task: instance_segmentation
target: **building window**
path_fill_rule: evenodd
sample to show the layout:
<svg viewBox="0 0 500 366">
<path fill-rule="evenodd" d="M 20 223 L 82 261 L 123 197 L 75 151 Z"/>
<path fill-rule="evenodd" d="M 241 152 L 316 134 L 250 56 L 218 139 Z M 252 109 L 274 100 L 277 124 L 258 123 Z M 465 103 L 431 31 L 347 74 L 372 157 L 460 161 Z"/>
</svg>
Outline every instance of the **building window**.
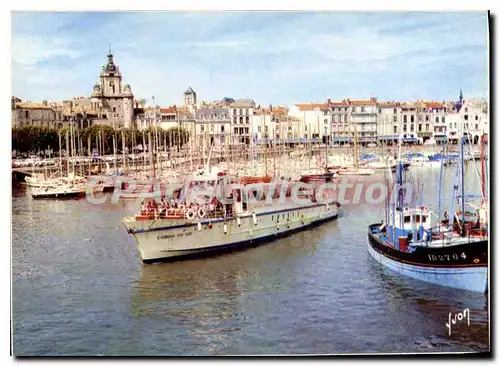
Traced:
<svg viewBox="0 0 500 366">
<path fill-rule="evenodd" d="M 464 120 L 468 121 L 466 120 L 468 120 L 468 115 L 464 115 Z"/>
<path fill-rule="evenodd" d="M 429 124 L 426 124 L 426 132 L 429 132 Z"/>
<path fill-rule="evenodd" d="M 328 120 L 326 119 L 324 119 L 324 124 L 327 124 L 328 122 Z"/>
<path fill-rule="evenodd" d="M 414 115 L 411 115 L 410 118 L 410 122 L 412 122 L 413 124 L 414 120 Z"/>
<path fill-rule="evenodd" d="M 239 129 L 236 127 L 234 129 L 234 134 L 238 134 Z"/>
<path fill-rule="evenodd" d="M 419 124 L 418 127 L 418 132 L 422 132 L 422 124 Z"/>
<path fill-rule="evenodd" d="M 475 118 L 476 122 L 478 120 L 478 116 L 476 114 Z"/>
<path fill-rule="evenodd" d="M 441 123 L 445 123 L 445 117 L 442 117 L 441 121 L 443 122 Z"/>
<path fill-rule="evenodd" d="M 397 122 L 397 116 L 393 116 L 393 122 Z"/>
<path fill-rule="evenodd" d="M 394 115 L 395 114 L 397 114 L 397 110 L 395 107 L 393 110 Z"/>
<path fill-rule="evenodd" d="M 413 123 L 410 127 L 410 131 L 413 132 L 414 132 L 414 127 Z"/>
<path fill-rule="evenodd" d="M 468 113 L 468 108 L 466 106 L 465 111 L 465 113 Z"/>
<path fill-rule="evenodd" d="M 221 133 L 223 133 L 225 129 L 225 126 L 223 125 L 221 125 Z"/>
<path fill-rule="evenodd" d="M 407 126 L 405 123 L 403 126 L 403 132 L 407 132 Z"/>
<path fill-rule="evenodd" d="M 352 112 L 356 112 L 356 107 L 352 107 Z"/>
<path fill-rule="evenodd" d="M 210 131 L 213 132 L 214 130 L 214 126 L 212 123 L 210 126 Z"/>
<path fill-rule="evenodd" d="M 403 122 L 406 123 L 407 123 L 407 115 L 404 115 L 403 118 Z"/>
<path fill-rule="evenodd" d="M 261 126 L 258 126 L 258 133 L 261 133 Z"/>
<path fill-rule="evenodd" d="M 365 108 L 363 107 L 361 107 L 361 112 L 365 112 Z"/>
<path fill-rule="evenodd" d="M 393 126 L 394 132 L 394 134 L 397 134 L 397 126 Z"/>
<path fill-rule="evenodd" d="M 240 122 L 239 120 L 240 124 L 243 124 L 243 117 L 240 117 Z"/>
<path fill-rule="evenodd" d="M 249 124 L 249 118 L 247 115 L 246 120 L 246 124 Z"/>
<path fill-rule="evenodd" d="M 200 131 L 203 132 L 204 132 L 204 125 L 202 125 L 204 124 L 200 125 Z"/>
<path fill-rule="evenodd" d="M 478 124 L 475 124 L 475 130 L 478 130 Z"/>
</svg>

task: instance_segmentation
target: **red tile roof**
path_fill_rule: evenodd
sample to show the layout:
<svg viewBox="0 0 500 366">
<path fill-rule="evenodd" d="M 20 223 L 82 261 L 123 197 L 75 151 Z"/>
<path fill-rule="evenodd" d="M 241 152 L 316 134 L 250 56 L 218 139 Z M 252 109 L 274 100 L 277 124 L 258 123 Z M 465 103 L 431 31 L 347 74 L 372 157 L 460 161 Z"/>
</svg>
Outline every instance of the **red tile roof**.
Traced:
<svg viewBox="0 0 500 366">
<path fill-rule="evenodd" d="M 372 100 L 347 100 L 349 101 L 349 105 L 361 105 L 359 106 L 372 105 L 372 106 L 376 105 L 376 101 Z"/>
<path fill-rule="evenodd" d="M 392 101 L 388 101 L 384 102 L 378 102 L 378 106 L 383 107 L 398 107 L 400 106 L 400 102 Z"/>
<path fill-rule="evenodd" d="M 306 103 L 308 104 L 302 103 L 297 103 L 299 104 L 294 104 L 302 111 L 312 111 L 316 109 L 324 109 L 328 108 L 328 105 L 325 103 Z"/>
<path fill-rule="evenodd" d="M 437 102 L 424 102 L 426 108 L 445 108 L 447 107 L 442 104 Z"/>
<path fill-rule="evenodd" d="M 344 107 L 348 105 L 348 104 L 343 101 L 337 102 L 331 102 L 330 100 L 329 105 L 330 106 L 336 106 L 334 107 L 344 106 Z"/>
<path fill-rule="evenodd" d="M 169 113 L 176 113 L 177 111 L 176 106 L 171 106 L 167 108 L 161 108 L 160 111 L 162 113 L 168 114 Z"/>
</svg>

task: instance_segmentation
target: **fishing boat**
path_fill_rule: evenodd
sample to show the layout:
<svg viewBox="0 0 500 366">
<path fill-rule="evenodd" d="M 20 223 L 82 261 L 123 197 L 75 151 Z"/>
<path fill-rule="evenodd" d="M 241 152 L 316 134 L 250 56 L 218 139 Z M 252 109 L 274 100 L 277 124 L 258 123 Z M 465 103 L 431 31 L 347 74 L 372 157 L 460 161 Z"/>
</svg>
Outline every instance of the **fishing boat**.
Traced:
<svg viewBox="0 0 500 366">
<path fill-rule="evenodd" d="M 315 202 L 311 198 L 307 204 L 289 202 L 291 200 L 276 200 L 268 194 L 269 201 L 260 199 L 242 185 L 230 183 L 229 177 L 218 175 L 217 169 L 206 169 L 201 173 L 190 174 L 176 195 L 178 199 L 169 199 L 159 204 L 151 203 L 142 207 L 136 215 L 124 218 L 122 222 L 128 233 L 134 236 L 142 261 L 146 263 L 176 259 L 188 256 L 205 254 L 216 251 L 241 248 L 260 244 L 338 218 L 338 208 L 336 204 Z M 304 192 L 305 200 L 308 192 Z"/>
<path fill-rule="evenodd" d="M 488 260 L 488 224 L 487 205 L 483 195 L 482 205 L 475 211 L 474 220 L 469 219 L 472 215 L 466 215 L 462 168 L 462 194 L 459 199 L 463 209 L 454 212 L 451 219 L 447 217 L 446 211 L 443 219 L 424 206 L 414 207 L 404 204 L 405 194 L 403 169 L 400 164 L 397 173 L 397 186 L 395 203 L 391 207 L 391 211 L 385 222 L 371 224 L 368 228 L 368 251 L 373 258 L 390 269 L 408 277 L 444 286 L 477 292 L 487 292 Z"/>
</svg>

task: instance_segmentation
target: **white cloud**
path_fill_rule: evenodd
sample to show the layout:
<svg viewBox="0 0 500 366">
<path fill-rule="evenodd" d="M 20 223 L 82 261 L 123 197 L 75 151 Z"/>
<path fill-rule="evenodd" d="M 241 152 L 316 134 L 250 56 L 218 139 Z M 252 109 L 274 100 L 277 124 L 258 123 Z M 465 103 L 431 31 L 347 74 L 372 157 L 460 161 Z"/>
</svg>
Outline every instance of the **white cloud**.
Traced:
<svg viewBox="0 0 500 366">
<path fill-rule="evenodd" d="M 422 94 L 422 98 L 430 97 L 445 98 L 463 81 L 472 90 L 482 90 L 486 81 L 487 51 L 486 19 L 484 14 L 473 14 L 309 13 L 290 14 L 270 13 L 261 14 L 231 13 L 131 13 L 105 15 L 78 15 L 75 23 L 55 19 L 56 26 L 43 30 L 38 24 L 30 31 L 26 21 L 21 32 L 13 32 L 14 90 L 25 90 L 31 95 L 44 95 L 43 82 L 60 87 L 61 93 L 70 87 L 61 84 L 70 78 L 83 91 L 81 84 L 92 86 L 104 61 L 109 41 L 126 82 L 130 83 L 135 94 L 141 96 L 155 95 L 158 102 L 165 104 L 182 103 L 182 91 L 190 84 L 203 98 L 212 99 L 228 96 L 254 97 L 262 103 L 287 102 L 292 103 L 296 100 L 321 100 L 327 96 L 396 95 Z M 71 59 L 72 69 L 61 69 L 56 61 L 61 56 Z M 463 75 L 464 66 L 469 74 Z M 63 28 L 65 32 L 53 33 Z M 86 26 L 89 19 L 93 26 Z"/>
<path fill-rule="evenodd" d="M 34 65 L 39 62 L 47 61 L 56 56 L 66 56 L 76 60 L 82 53 L 82 49 L 75 48 L 78 46 L 68 39 L 37 36 L 18 35 L 20 36 L 14 36 L 12 40 L 12 60 L 20 64 L 27 65 Z"/>
</svg>

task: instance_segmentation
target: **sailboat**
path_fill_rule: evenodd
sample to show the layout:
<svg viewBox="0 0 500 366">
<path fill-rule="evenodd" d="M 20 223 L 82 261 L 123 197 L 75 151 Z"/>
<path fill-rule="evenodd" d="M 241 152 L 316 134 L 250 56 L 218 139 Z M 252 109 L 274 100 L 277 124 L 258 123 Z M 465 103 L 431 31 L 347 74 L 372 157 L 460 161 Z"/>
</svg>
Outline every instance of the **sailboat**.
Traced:
<svg viewBox="0 0 500 366">
<path fill-rule="evenodd" d="M 75 148 L 72 123 L 70 126 L 71 144 L 70 143 L 70 137 L 66 134 L 66 149 L 68 153 L 67 159 L 68 169 L 67 177 L 60 176 L 54 184 L 45 186 L 41 186 L 31 189 L 31 197 L 35 199 L 68 198 L 80 198 L 85 195 L 86 191 L 85 179 L 75 174 L 75 162 L 73 154 L 74 154 Z M 72 165 L 72 171 L 70 171 L 70 165 Z M 95 187 L 99 189 L 101 188 Z"/>
<path fill-rule="evenodd" d="M 338 175 L 361 176 L 367 176 L 372 175 L 376 172 L 372 169 L 363 167 L 359 167 L 358 143 L 357 135 L 357 131 L 356 124 L 354 124 L 354 150 L 353 155 L 354 163 L 354 167 L 344 167 L 338 170 Z"/>
<path fill-rule="evenodd" d="M 453 203 L 457 197 L 463 209 L 453 213 L 451 220 L 445 212 L 443 220 L 424 206 L 417 207 L 404 204 L 406 191 L 404 185 L 405 181 L 400 152 L 396 184 L 396 198 L 387 221 L 371 224 L 368 228 L 368 250 L 372 257 L 383 265 L 396 272 L 415 279 L 443 286 L 478 292 L 487 292 L 488 258 L 488 217 L 487 200 L 483 189 L 483 205 L 476 210 L 475 222 L 466 217 L 465 200 L 463 139 L 461 145 L 461 197 L 454 194 Z M 455 192 L 458 188 L 458 184 L 454 184 Z M 485 173 L 482 177 L 484 187 Z"/>
</svg>

